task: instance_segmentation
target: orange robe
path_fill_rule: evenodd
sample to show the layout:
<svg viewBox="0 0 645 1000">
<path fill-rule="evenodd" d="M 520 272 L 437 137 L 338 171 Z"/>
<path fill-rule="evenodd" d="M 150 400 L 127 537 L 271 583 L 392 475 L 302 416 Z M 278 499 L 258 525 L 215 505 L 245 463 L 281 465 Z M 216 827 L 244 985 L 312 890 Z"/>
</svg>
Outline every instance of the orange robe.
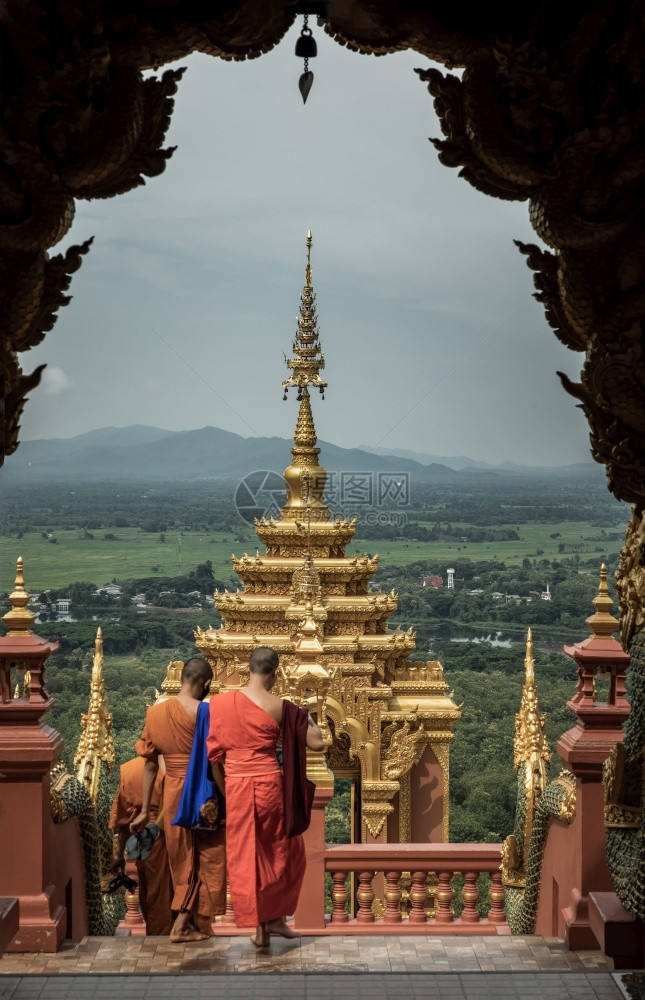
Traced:
<svg viewBox="0 0 645 1000">
<path fill-rule="evenodd" d="M 171 905 L 173 890 L 164 835 L 163 831 L 153 845 L 151 852 L 146 861 L 136 860 L 139 888 L 139 903 L 146 925 L 147 935 L 169 935 L 172 924 Z M 142 784 L 145 761 L 138 756 L 120 767 L 120 781 L 112 806 L 109 825 L 114 831 L 126 830 L 129 837 L 129 825 L 140 812 L 142 801 Z M 155 823 L 159 812 L 163 788 L 163 775 L 159 773 L 153 789 L 150 806 L 150 820 Z"/>
<path fill-rule="evenodd" d="M 148 709 L 142 735 L 135 745 L 136 754 L 146 759 L 154 758 L 158 753 L 164 756 L 166 771 L 164 782 L 164 829 L 170 869 L 174 886 L 172 910 L 187 910 L 205 917 L 212 917 L 226 912 L 226 850 L 224 829 L 214 833 L 198 832 L 171 825 L 179 804 L 190 755 L 195 727 L 195 720 L 177 698 L 171 698 Z"/>
<path fill-rule="evenodd" d="M 209 759 L 214 763 L 225 759 L 227 845 L 229 881 L 236 924 L 240 927 L 251 927 L 270 920 L 292 915 L 296 909 L 306 865 L 304 845 L 301 835 L 289 839 L 285 836 L 282 774 L 275 753 L 281 727 L 271 716 L 240 691 L 232 691 L 216 695 L 210 700 L 210 728 L 207 744 Z"/>
</svg>

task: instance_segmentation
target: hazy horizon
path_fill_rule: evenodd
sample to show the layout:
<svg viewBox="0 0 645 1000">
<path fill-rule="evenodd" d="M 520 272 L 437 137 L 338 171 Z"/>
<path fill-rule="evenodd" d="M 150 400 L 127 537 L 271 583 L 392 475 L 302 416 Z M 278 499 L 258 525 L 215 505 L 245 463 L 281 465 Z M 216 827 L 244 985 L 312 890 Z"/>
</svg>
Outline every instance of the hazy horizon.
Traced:
<svg viewBox="0 0 645 1000">
<path fill-rule="evenodd" d="M 560 346 L 533 297 L 532 275 L 512 239 L 534 242 L 526 205 L 487 198 L 440 164 L 427 136 L 440 134 L 430 95 L 412 70 L 428 61 L 408 51 L 377 59 L 351 53 L 315 29 L 320 54 L 312 65 L 316 80 L 305 108 L 296 87 L 301 65 L 293 54 L 296 28 L 279 47 L 259 59 L 234 64 L 196 54 L 180 64 L 189 67 L 180 84 L 167 144 L 179 146 L 163 174 L 120 198 L 78 203 L 74 227 L 57 250 L 95 234 L 95 242 L 70 287 L 73 300 L 40 346 L 22 357 L 25 371 L 47 362 L 42 386 L 32 391 L 22 419 L 21 440 L 71 436 L 104 426 L 142 424 L 178 431 L 213 425 L 242 435 L 290 437 L 295 423 L 295 400 L 282 404 L 283 353 L 290 348 L 304 275 L 306 229 L 312 227 L 314 280 L 329 389 L 325 401 L 313 400 L 318 437 L 345 447 L 380 446 L 440 455 L 464 455 L 492 464 L 559 465 L 590 460 L 587 425 L 574 400 L 565 394 L 554 371 L 558 368 L 577 380 L 582 358 Z"/>
<path fill-rule="evenodd" d="M 31 442 L 69 440 L 108 430 L 120 431 L 135 428 L 145 428 L 171 435 L 185 433 L 198 432 L 206 429 L 223 430 L 227 433 L 239 433 L 208 424 L 197 427 L 176 429 L 159 427 L 155 425 L 137 423 L 121 425 L 112 424 L 100 427 L 90 428 L 77 434 L 63 436 L 45 435 L 38 438 L 23 439 Z M 493 463 L 489 463 L 475 455 L 468 455 L 464 453 L 449 455 L 443 455 L 394 446 L 390 450 L 384 445 L 374 449 L 379 454 L 395 455 L 396 452 L 404 452 L 407 458 L 421 461 L 423 457 L 431 458 L 436 461 L 463 459 L 479 464 L 489 464 L 494 467 Z M 356 450 L 371 451 L 374 447 L 363 442 L 349 445 L 339 445 L 339 442 L 319 438 L 318 443 Z M 256 438 L 278 438 L 287 442 L 292 441 L 292 436 L 268 433 L 264 435 L 256 435 L 240 433 L 240 437 L 246 440 L 252 440 Z M 504 458 L 498 465 L 510 464 L 518 467 L 522 465 L 540 467 L 539 463 L 516 463 Z M 579 463 L 566 463 L 554 463 L 553 468 Z M 592 458 L 582 464 L 596 465 Z M 140 442 L 136 442 L 135 446 L 139 446 Z"/>
</svg>

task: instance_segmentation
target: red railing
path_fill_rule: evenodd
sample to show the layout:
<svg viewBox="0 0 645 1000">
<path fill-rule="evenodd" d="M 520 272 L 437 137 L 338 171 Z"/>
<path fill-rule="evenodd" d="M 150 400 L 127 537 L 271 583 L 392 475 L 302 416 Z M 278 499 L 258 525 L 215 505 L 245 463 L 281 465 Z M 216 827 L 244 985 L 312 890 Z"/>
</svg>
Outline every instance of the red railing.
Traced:
<svg viewBox="0 0 645 1000">
<path fill-rule="evenodd" d="M 501 844 L 363 844 L 328 846 L 325 852 L 325 870 L 332 875 L 332 898 L 333 908 L 328 928 L 330 933 L 412 933 L 485 934 L 508 933 L 504 904 L 505 894 L 500 872 Z M 483 872 L 491 878 L 487 894 L 489 907 L 487 917 L 480 916 L 481 899 L 478 879 Z M 349 891 L 346 878 L 352 873 L 357 877 L 355 918 L 348 911 Z M 461 908 L 460 916 L 455 915 L 456 894 L 452 883 L 456 875 L 463 875 L 463 885 L 458 895 Z M 374 878 L 378 879 L 378 895 L 374 888 Z M 377 895 L 382 905 L 375 906 Z"/>
</svg>

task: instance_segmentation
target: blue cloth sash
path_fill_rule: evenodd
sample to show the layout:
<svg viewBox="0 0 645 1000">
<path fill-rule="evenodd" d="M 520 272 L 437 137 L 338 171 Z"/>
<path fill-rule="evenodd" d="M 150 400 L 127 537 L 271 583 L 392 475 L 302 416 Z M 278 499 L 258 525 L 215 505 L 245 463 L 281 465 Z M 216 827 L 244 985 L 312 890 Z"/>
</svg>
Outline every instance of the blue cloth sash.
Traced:
<svg viewBox="0 0 645 1000">
<path fill-rule="evenodd" d="M 225 820 L 225 800 L 214 781 L 210 778 L 206 742 L 209 730 L 210 712 L 208 703 L 202 701 L 198 707 L 195 730 L 190 758 L 178 810 L 171 824 L 195 830 L 218 831 Z M 210 798 L 218 803 L 217 820 L 212 824 L 208 823 L 199 811 Z"/>
</svg>

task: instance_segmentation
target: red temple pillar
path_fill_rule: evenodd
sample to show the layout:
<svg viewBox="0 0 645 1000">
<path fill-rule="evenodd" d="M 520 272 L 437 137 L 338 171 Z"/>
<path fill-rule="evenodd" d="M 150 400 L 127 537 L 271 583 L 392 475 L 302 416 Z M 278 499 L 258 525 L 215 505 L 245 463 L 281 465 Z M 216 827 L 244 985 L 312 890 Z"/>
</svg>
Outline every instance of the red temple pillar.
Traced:
<svg viewBox="0 0 645 1000">
<path fill-rule="evenodd" d="M 0 641 L 0 897 L 17 897 L 19 901 L 19 929 L 8 949 L 12 951 L 55 951 L 64 937 L 67 925 L 65 905 L 56 886 L 54 848 L 50 834 L 52 828 L 49 771 L 62 752 L 63 741 L 59 733 L 44 723 L 44 715 L 53 703 L 44 686 L 45 661 L 59 647 L 29 632 L 35 617 L 27 608 L 29 597 L 24 588 L 22 559 L 18 559 L 15 589 L 10 598 L 12 609 L 3 617 L 9 631 Z M 22 698 L 15 698 L 11 689 L 11 669 L 25 670 L 25 688 Z"/>
<path fill-rule="evenodd" d="M 567 704 L 577 717 L 576 725 L 562 736 L 557 744 L 557 751 L 576 778 L 576 814 L 571 826 L 560 832 L 567 844 L 553 844 L 551 854 L 559 854 L 561 861 L 566 851 L 568 862 L 559 893 L 554 890 L 557 905 L 551 900 L 551 910 L 562 908 L 557 918 L 570 949 L 597 948 L 597 942 L 589 921 L 589 893 L 608 891 L 613 889 L 606 863 L 602 766 L 615 744 L 623 740 L 622 724 L 629 715 L 630 707 L 625 697 L 625 676 L 630 658 L 613 635 L 619 624 L 610 612 L 613 602 L 609 595 L 606 580 L 606 567 L 602 565 L 598 593 L 593 603 L 596 612 L 586 620 L 592 634 L 583 641 L 564 647 L 565 652 L 577 663 L 578 675 L 576 694 Z M 559 882 L 550 870 L 554 865 L 547 848 L 543 873 L 543 893 L 551 876 L 555 887 Z M 609 682 L 607 701 L 597 700 L 596 678 L 607 677 Z M 539 913 L 536 933 L 545 933 L 544 926 Z M 543 902 L 541 895 L 540 908 L 544 912 Z"/>
<path fill-rule="evenodd" d="M 325 810 L 334 794 L 334 783 L 333 776 L 327 767 L 321 754 L 307 750 L 308 763 L 307 770 L 308 777 L 316 783 L 310 826 L 303 835 L 307 861 L 306 870 L 295 915 L 294 925 L 297 930 L 303 931 L 322 930 L 325 926 Z"/>
</svg>

